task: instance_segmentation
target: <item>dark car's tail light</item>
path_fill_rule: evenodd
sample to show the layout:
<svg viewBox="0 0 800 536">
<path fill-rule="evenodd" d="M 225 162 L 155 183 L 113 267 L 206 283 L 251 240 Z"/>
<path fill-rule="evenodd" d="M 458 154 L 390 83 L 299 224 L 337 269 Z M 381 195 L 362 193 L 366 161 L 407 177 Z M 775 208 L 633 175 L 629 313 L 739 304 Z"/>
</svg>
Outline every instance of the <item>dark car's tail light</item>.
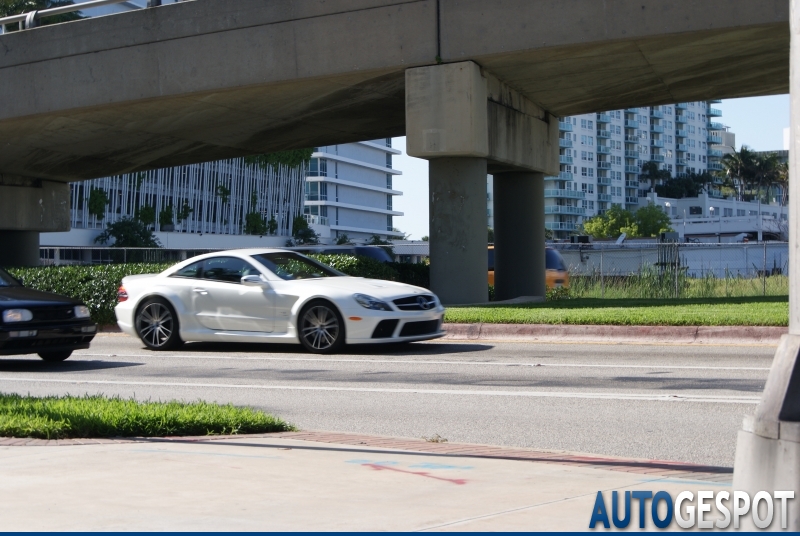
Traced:
<svg viewBox="0 0 800 536">
<path fill-rule="evenodd" d="M 123 286 L 120 286 L 117 293 L 118 302 L 123 302 L 127 300 L 129 296 L 126 290 Z"/>
</svg>

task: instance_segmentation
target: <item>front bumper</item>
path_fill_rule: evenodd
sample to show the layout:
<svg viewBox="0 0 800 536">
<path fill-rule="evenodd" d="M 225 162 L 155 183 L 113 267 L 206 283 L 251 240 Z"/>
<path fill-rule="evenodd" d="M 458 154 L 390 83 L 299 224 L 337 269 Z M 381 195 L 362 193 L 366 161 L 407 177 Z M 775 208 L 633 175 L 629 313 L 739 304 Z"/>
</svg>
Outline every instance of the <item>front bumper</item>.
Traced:
<svg viewBox="0 0 800 536">
<path fill-rule="evenodd" d="M 371 344 L 409 342 L 433 339 L 443 336 L 442 325 L 444 314 L 444 308 L 438 308 L 434 310 L 409 312 L 388 311 L 366 316 L 359 315 L 357 310 L 343 311 L 345 318 L 347 336 L 346 340 L 348 344 Z M 352 317 L 361 318 L 355 322 Z"/>
<path fill-rule="evenodd" d="M 20 323 L 20 325 L 0 325 L 0 355 L 19 355 L 43 352 L 54 352 L 89 348 L 90 344 L 97 332 L 97 325 L 90 321 L 80 322 L 37 324 Z"/>
</svg>

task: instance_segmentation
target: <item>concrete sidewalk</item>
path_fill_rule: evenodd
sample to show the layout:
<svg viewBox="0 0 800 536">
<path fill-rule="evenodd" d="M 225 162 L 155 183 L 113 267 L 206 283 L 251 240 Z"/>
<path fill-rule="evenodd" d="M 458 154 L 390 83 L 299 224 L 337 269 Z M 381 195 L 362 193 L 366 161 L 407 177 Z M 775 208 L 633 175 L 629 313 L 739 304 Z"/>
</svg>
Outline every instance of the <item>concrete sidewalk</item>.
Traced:
<svg viewBox="0 0 800 536">
<path fill-rule="evenodd" d="M 419 440 L 317 432 L 300 432 L 257 436 L 45 442 L 6 439 L 0 445 L 0 508 L 4 530 L 552 530 L 587 530 L 597 490 L 666 490 L 674 497 L 684 490 L 723 489 L 730 486 L 731 469 L 663 462 L 590 456 L 570 453 L 427 442 Z M 636 512 L 631 522 L 638 526 Z"/>
</svg>

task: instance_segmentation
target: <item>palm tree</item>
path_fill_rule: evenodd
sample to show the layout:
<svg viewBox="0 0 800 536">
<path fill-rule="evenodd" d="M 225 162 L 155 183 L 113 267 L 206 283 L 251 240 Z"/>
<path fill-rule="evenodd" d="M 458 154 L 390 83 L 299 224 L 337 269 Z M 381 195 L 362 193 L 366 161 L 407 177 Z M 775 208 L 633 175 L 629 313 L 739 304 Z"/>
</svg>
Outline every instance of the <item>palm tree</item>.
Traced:
<svg viewBox="0 0 800 536">
<path fill-rule="evenodd" d="M 0 17 L 4 17 L 34 11 L 39 11 L 73 4 L 73 0 L 0 0 Z M 46 17 L 40 20 L 37 24 L 46 25 L 60 23 L 84 18 L 79 11 Z M 5 31 L 12 31 L 18 29 L 18 25 L 8 25 Z"/>
<path fill-rule="evenodd" d="M 642 172 L 639 178 L 640 181 L 647 181 L 650 185 L 650 191 L 654 191 L 655 185 L 671 178 L 671 175 L 669 171 L 659 169 L 659 165 L 658 162 L 653 161 L 649 161 L 642 164 Z"/>
<path fill-rule="evenodd" d="M 725 176 L 729 186 L 733 187 L 737 192 L 740 201 L 744 199 L 745 193 L 753 184 L 757 182 L 758 166 L 757 161 L 759 156 L 747 147 L 743 145 L 740 150 L 725 155 L 722 159 L 722 164 L 725 170 Z"/>
</svg>

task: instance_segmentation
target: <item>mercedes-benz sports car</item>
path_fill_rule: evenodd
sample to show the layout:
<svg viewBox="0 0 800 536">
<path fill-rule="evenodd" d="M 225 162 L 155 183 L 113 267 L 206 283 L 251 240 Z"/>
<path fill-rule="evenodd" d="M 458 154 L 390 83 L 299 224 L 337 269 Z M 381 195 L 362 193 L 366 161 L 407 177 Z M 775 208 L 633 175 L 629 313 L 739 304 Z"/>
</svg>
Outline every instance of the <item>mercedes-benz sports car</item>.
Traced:
<svg viewBox="0 0 800 536">
<path fill-rule="evenodd" d="M 295 252 L 276 249 L 227 251 L 199 256 L 180 263 L 159 274 L 130 276 L 123 279 L 115 311 L 119 326 L 125 333 L 139 337 L 146 346 L 155 350 L 172 349 L 186 341 L 218 341 L 299 343 L 312 353 L 331 353 L 342 349 L 345 344 L 407 342 L 431 339 L 444 335 L 441 329 L 444 309 L 436 296 L 426 289 L 396 282 L 350 277 L 330 267 Z"/>
</svg>

